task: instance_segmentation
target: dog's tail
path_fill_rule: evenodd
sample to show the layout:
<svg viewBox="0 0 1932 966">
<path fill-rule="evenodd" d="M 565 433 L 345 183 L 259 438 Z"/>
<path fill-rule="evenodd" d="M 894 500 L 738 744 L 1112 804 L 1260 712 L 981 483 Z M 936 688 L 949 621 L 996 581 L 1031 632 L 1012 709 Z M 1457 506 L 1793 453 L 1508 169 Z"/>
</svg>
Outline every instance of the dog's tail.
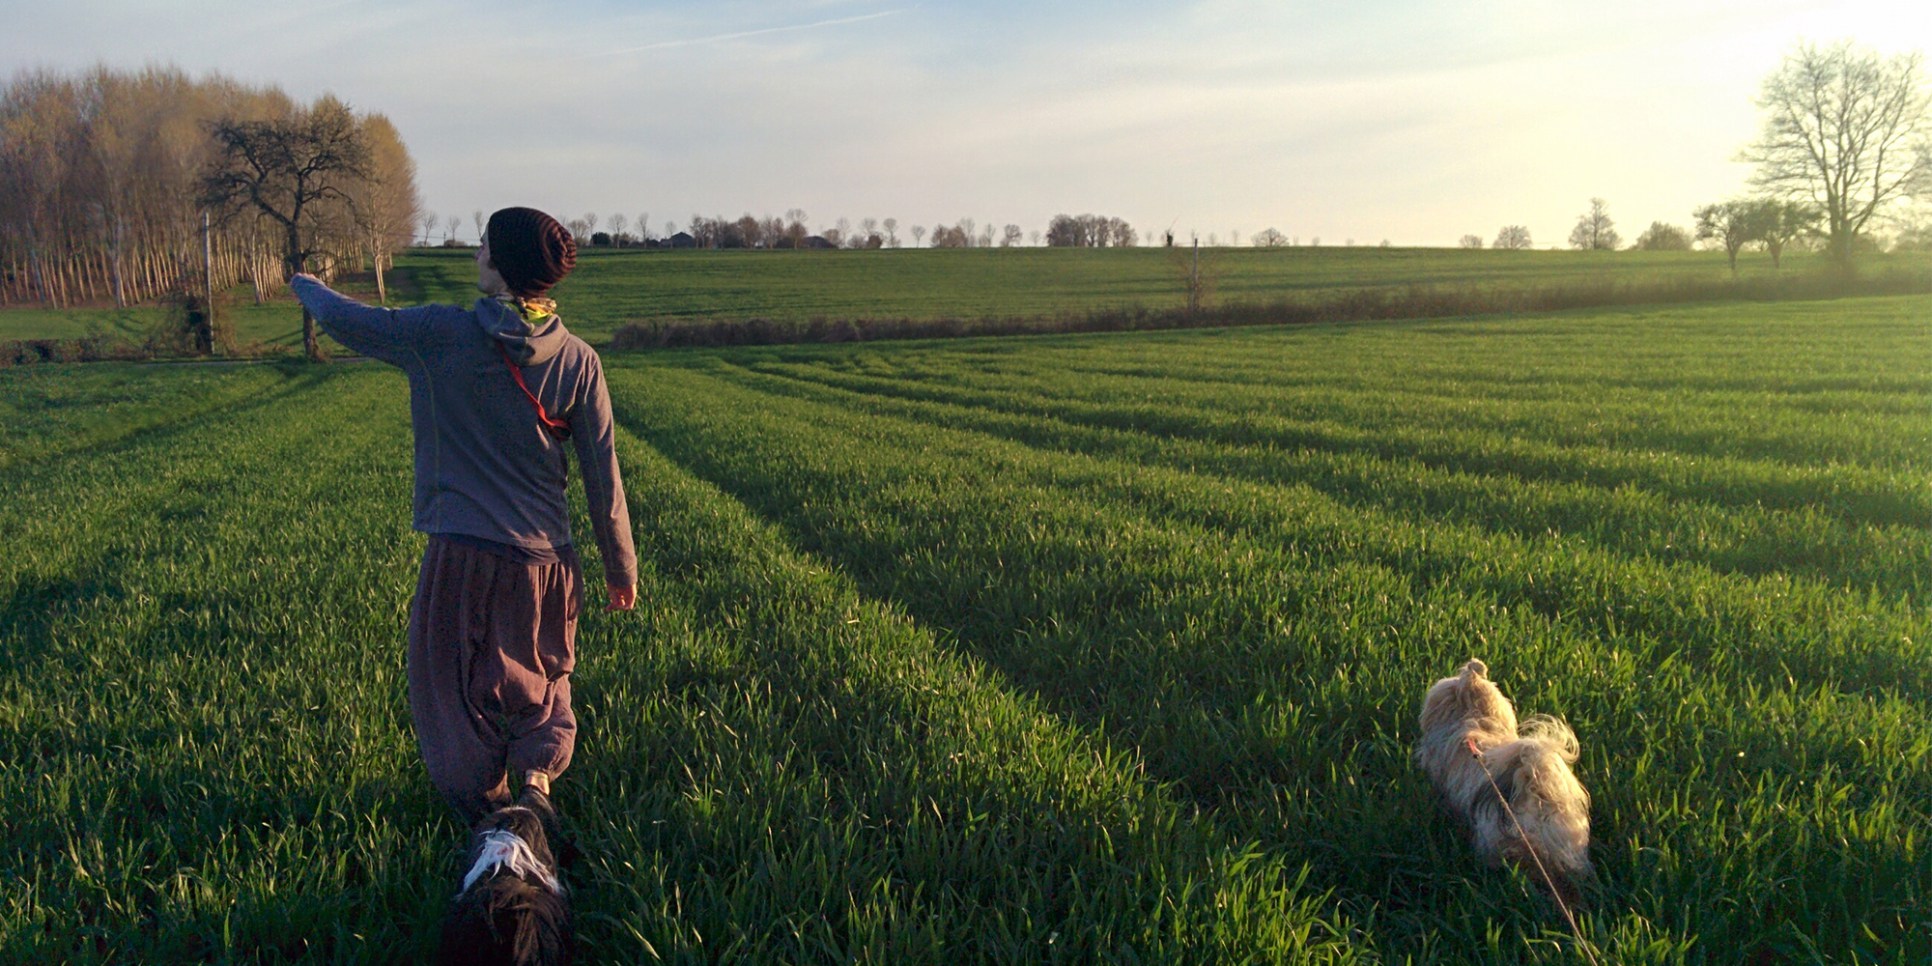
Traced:
<svg viewBox="0 0 1932 966">
<path fill-rule="evenodd" d="M 1580 745 L 1572 729 L 1565 722 L 1546 714 L 1534 714 L 1524 719 L 1519 726 L 1519 734 L 1522 739 L 1534 742 L 1552 751 L 1560 757 L 1565 764 L 1573 764 L 1580 757 Z"/>
<path fill-rule="evenodd" d="M 1583 887 L 1595 877 L 1588 855 L 1590 796 L 1569 767 L 1580 756 L 1577 740 L 1568 725 L 1547 716 L 1536 716 L 1525 722 L 1521 739 L 1513 747 L 1517 754 L 1510 766 L 1513 776 L 1507 791 L 1523 840 L 1503 848 L 1506 855 L 1528 870 L 1534 870 L 1538 860 L 1553 881 L 1546 883 L 1565 901 L 1575 905 Z"/>
</svg>

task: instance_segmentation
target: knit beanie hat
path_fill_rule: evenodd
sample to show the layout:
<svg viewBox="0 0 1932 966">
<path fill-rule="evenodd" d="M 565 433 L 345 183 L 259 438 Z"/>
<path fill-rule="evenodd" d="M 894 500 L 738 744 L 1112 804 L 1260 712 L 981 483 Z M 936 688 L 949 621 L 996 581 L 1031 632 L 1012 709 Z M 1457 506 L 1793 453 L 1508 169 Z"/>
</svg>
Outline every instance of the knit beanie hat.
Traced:
<svg viewBox="0 0 1932 966">
<path fill-rule="evenodd" d="M 500 209 L 491 215 L 486 228 L 490 260 L 513 294 L 539 297 L 560 281 L 575 267 L 576 245 L 568 230 L 547 214 L 526 206 Z"/>
</svg>

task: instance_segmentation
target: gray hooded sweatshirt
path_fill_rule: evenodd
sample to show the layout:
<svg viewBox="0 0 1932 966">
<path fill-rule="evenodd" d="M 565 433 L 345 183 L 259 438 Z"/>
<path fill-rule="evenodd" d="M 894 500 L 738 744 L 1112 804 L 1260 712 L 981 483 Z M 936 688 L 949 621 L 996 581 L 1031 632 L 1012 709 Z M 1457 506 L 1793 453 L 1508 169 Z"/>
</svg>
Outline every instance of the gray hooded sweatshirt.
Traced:
<svg viewBox="0 0 1932 966">
<path fill-rule="evenodd" d="M 348 348 L 402 369 L 408 378 L 415 447 L 414 528 L 423 533 L 480 539 L 541 553 L 570 546 L 565 444 L 544 430 L 533 403 L 515 383 L 503 354 L 519 365 L 527 387 L 551 417 L 568 422 L 607 585 L 633 587 L 636 577 L 633 537 L 615 453 L 612 411 L 598 355 L 552 314 L 529 323 L 511 306 L 491 298 L 479 298 L 472 308 L 433 304 L 397 310 L 373 307 L 348 298 L 313 280 L 295 279 L 290 288 L 327 333 Z"/>
</svg>

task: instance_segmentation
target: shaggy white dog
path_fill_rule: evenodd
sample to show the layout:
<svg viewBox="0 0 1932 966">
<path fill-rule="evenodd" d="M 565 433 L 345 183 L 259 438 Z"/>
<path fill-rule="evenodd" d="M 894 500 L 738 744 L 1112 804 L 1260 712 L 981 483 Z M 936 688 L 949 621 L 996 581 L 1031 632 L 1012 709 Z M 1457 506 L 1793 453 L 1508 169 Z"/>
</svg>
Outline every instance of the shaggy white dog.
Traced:
<svg viewBox="0 0 1932 966">
<path fill-rule="evenodd" d="M 1419 719 L 1422 731 L 1415 758 L 1441 795 L 1445 808 L 1466 823 L 1479 856 L 1494 865 L 1506 861 L 1522 867 L 1531 878 L 1573 905 L 1581 887 L 1593 874 L 1589 858 L 1589 795 L 1568 767 L 1579 758 L 1578 739 L 1565 723 L 1545 715 L 1529 716 L 1519 727 L 1514 707 L 1489 679 L 1483 661 L 1471 659 L 1453 676 L 1438 680 L 1427 692 Z"/>
</svg>

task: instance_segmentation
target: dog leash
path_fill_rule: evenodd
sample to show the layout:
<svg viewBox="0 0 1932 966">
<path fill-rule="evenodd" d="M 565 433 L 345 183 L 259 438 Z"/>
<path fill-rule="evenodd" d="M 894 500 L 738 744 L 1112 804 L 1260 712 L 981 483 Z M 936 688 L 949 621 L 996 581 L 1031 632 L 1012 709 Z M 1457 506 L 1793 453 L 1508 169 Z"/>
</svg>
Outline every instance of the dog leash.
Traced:
<svg viewBox="0 0 1932 966">
<path fill-rule="evenodd" d="M 1582 934 L 1571 910 L 1565 901 L 1526 832 L 1521 825 L 1507 799 L 1486 768 L 1482 767 L 1483 774 L 1533 861 L 1570 928 L 1581 949 L 1592 966 L 1599 966 L 1592 946 Z M 1465 746 L 1479 765 L 1484 761 L 1484 753 L 1477 747 L 1474 734 L 1465 738 Z"/>
</svg>

